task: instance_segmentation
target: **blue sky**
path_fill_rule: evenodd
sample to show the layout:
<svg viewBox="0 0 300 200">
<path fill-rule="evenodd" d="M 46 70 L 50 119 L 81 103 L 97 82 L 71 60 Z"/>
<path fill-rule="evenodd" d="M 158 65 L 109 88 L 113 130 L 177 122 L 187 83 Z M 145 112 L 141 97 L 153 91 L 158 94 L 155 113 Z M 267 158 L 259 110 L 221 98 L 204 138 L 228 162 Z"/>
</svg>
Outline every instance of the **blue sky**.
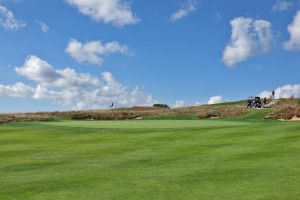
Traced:
<svg viewBox="0 0 300 200">
<path fill-rule="evenodd" d="M 190 105 L 208 103 L 214 103 L 244 99 L 252 95 L 268 95 L 271 90 L 275 89 L 279 97 L 300 96 L 300 30 L 300 13 L 297 19 L 300 4 L 299 0 L 247 0 L 243 1 L 231 0 L 154 0 L 150 1 L 142 0 L 123 1 L 119 0 L 92 0 L 90 4 L 82 0 L 0 0 L 0 112 L 37 111 L 100 108 L 107 108 L 113 100 L 118 107 L 151 104 L 157 102 L 165 103 L 174 106 Z"/>
</svg>

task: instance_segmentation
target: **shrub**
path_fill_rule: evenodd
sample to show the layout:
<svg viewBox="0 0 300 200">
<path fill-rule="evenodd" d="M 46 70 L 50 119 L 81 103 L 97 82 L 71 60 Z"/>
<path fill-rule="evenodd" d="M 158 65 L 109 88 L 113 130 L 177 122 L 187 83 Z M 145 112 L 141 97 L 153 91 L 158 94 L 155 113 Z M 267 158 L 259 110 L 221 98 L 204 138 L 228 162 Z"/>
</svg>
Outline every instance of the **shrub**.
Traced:
<svg viewBox="0 0 300 200">
<path fill-rule="evenodd" d="M 170 107 L 166 104 L 154 104 L 153 107 L 165 108 L 169 109 Z"/>
</svg>

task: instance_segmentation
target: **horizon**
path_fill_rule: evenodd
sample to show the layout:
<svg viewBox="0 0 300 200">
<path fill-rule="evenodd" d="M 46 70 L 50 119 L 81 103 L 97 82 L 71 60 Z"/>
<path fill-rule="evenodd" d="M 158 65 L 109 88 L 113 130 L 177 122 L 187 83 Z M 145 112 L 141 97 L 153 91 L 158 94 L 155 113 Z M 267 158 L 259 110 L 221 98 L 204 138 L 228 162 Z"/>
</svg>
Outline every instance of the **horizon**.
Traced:
<svg viewBox="0 0 300 200">
<path fill-rule="evenodd" d="M 207 0 L 146 1 L 96 0 L 85 2 L 78 0 L 51 0 L 47 1 L 27 0 L 0 0 L 0 35 L 1 39 L 0 54 L 0 113 L 48 111 L 60 111 L 90 109 L 107 109 L 113 101 L 116 107 L 127 107 L 149 105 L 161 103 L 174 107 L 231 102 L 246 99 L 250 96 L 270 97 L 271 90 L 275 90 L 275 98 L 300 98 L 299 62 L 300 46 L 300 1 L 296 0 L 237 1 Z"/>
</svg>

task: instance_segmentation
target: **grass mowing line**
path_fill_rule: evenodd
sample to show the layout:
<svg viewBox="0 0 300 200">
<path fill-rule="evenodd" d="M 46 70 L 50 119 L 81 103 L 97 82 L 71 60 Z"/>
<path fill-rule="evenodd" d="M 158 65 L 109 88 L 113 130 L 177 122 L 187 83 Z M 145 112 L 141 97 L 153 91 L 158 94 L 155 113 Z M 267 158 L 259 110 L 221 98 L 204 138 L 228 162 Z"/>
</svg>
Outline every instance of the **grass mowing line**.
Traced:
<svg viewBox="0 0 300 200">
<path fill-rule="evenodd" d="M 163 120 L 162 122 L 159 120 L 129 120 L 127 121 L 114 121 L 110 122 L 106 121 L 64 121 L 67 123 L 63 123 L 49 122 L 45 123 L 41 122 L 43 124 L 57 126 L 77 127 L 98 128 L 121 129 L 125 128 L 133 129 L 137 128 L 138 129 L 142 128 L 145 129 L 150 128 L 148 129 L 167 128 L 189 128 L 196 127 L 223 126 L 221 125 L 227 126 L 244 125 L 248 125 L 251 123 L 244 121 L 246 122 L 223 121 L 225 120 Z"/>
</svg>

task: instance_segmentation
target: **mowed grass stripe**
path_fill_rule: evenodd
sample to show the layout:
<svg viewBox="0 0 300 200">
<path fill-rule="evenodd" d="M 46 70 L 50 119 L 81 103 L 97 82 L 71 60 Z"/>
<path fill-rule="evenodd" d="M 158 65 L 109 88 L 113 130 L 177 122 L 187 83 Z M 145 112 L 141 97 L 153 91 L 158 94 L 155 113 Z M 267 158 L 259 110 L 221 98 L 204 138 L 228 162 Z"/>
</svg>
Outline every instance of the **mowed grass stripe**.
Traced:
<svg viewBox="0 0 300 200">
<path fill-rule="evenodd" d="M 300 177 L 300 124 L 296 122 L 260 122 L 209 120 L 155 120 L 157 121 L 109 121 L 105 122 L 89 121 L 65 121 L 61 122 L 8 124 L 0 126 L 0 199 L 210 199 L 290 199 L 299 199 Z"/>
</svg>

